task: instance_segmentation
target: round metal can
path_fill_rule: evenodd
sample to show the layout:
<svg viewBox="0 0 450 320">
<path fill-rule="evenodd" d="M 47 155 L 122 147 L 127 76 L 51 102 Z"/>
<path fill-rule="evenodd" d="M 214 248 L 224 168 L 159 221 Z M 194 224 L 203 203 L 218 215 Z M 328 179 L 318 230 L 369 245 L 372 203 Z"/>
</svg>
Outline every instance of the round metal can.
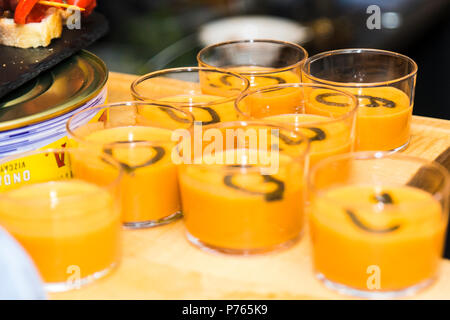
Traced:
<svg viewBox="0 0 450 320">
<path fill-rule="evenodd" d="M 106 103 L 108 71 L 106 66 L 102 60 L 90 52 L 83 50 L 16 90 L 0 100 L 0 158 L 27 152 L 32 150 L 62 148 L 68 145 L 69 141 L 65 125 L 69 118 L 78 111 L 101 104 Z M 52 154 L 37 157 L 25 157 L 19 162 L 7 162 L 0 167 L 0 190 L 30 181 L 37 181 L 39 177 L 60 176 L 70 174 L 70 169 L 60 155 Z"/>
</svg>

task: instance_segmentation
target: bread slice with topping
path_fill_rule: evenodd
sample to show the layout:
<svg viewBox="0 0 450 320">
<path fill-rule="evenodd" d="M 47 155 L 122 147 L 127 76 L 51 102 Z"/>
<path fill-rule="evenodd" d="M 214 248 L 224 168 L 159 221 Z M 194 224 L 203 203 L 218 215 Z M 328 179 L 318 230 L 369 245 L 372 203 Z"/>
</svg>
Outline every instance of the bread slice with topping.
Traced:
<svg viewBox="0 0 450 320">
<path fill-rule="evenodd" d="M 0 44 L 23 48 L 27 48 L 45 47 L 49 45 L 53 39 L 61 37 L 63 26 L 62 17 L 60 12 L 61 11 L 55 8 L 48 9 L 48 14 L 40 23 L 28 23 L 24 25 L 15 24 L 14 19 L 8 18 L 0 18 Z"/>
</svg>

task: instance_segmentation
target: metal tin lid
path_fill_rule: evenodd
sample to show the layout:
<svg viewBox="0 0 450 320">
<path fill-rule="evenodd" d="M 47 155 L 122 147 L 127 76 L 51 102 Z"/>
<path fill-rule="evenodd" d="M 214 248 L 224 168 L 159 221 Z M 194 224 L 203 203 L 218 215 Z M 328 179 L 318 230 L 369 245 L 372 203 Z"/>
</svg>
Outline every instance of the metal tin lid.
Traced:
<svg viewBox="0 0 450 320">
<path fill-rule="evenodd" d="M 108 73 L 106 66 L 102 60 L 90 52 L 83 50 L 81 52 L 69 58 L 50 70 L 40 75 L 15 91 L 0 99 L 0 132 L 26 126 L 53 118 L 69 112 L 81 106 L 98 95 L 106 84 Z"/>
</svg>

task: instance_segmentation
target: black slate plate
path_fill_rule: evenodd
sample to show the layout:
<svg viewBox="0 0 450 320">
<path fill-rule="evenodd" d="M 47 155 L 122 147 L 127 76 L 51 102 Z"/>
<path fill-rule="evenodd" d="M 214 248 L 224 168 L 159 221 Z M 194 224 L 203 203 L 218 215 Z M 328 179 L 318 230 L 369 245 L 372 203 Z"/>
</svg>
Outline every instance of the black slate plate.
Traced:
<svg viewBox="0 0 450 320">
<path fill-rule="evenodd" d="M 80 50 L 88 46 L 106 34 L 108 30 L 108 24 L 106 18 L 100 14 L 95 12 L 88 17 L 81 20 L 81 29 L 75 30 L 69 30 L 65 25 L 61 38 L 53 40 L 51 44 L 47 47 L 24 49 L 4 46 L 0 45 L 0 98 L 19 87 L 26 82 L 34 78 L 44 71 L 48 70 L 60 62 L 76 53 Z"/>
</svg>

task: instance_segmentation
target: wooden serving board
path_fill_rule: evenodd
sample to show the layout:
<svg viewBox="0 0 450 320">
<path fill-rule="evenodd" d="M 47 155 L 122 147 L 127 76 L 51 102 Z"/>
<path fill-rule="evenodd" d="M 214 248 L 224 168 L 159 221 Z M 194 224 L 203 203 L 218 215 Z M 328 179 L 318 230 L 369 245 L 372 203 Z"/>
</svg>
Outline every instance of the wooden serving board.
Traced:
<svg viewBox="0 0 450 320">
<path fill-rule="evenodd" d="M 293 247 L 281 252 L 249 257 L 237 257 L 205 253 L 189 244 L 184 237 L 185 230 L 182 220 L 172 224 L 156 228 L 123 232 L 123 258 L 120 266 L 107 277 L 78 290 L 50 295 L 55 299 L 347 299 L 352 297 L 339 295 L 323 286 L 313 275 L 310 240 L 307 234 Z M 432 160 L 450 146 L 450 121 L 415 116 L 413 119 L 411 144 L 404 153 Z M 450 260 L 443 260 L 440 277 L 433 285 L 412 297 L 418 299 L 450 299 Z M 111 73 L 109 83 L 109 102 L 125 101 L 131 99 L 129 87 L 135 76 Z"/>
</svg>

